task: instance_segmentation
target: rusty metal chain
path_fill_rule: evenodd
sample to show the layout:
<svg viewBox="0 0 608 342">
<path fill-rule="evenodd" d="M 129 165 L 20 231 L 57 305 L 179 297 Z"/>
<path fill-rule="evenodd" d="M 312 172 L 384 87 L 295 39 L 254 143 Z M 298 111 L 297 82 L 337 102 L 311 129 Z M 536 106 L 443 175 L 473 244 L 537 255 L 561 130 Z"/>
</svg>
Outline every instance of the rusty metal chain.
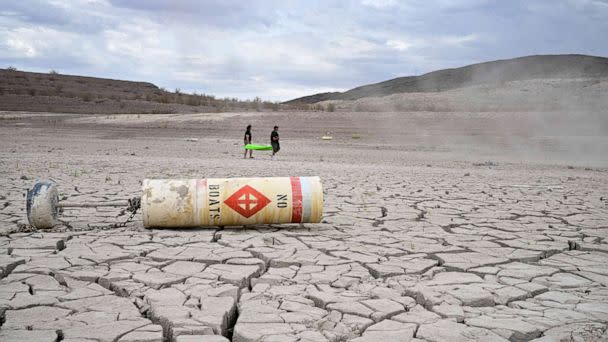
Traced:
<svg viewBox="0 0 608 342">
<path fill-rule="evenodd" d="M 132 222 L 137 212 L 141 206 L 141 197 L 134 197 L 128 200 L 128 207 L 120 212 L 122 213 L 116 217 L 123 215 L 126 210 L 131 213 L 125 221 L 121 222 L 104 225 L 95 225 L 87 224 L 87 227 L 91 229 L 101 229 L 103 230 L 108 229 L 112 229 L 125 227 L 128 223 Z"/>
</svg>

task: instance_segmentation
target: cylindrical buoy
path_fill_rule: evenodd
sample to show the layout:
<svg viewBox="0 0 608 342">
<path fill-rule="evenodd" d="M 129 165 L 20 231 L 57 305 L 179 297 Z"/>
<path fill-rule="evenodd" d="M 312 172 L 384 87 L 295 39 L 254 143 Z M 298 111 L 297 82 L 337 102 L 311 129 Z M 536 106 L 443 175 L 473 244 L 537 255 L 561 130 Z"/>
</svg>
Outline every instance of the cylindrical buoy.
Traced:
<svg viewBox="0 0 608 342">
<path fill-rule="evenodd" d="M 37 182 L 32 189 L 28 190 L 26 198 L 26 208 L 27 218 L 30 225 L 39 229 L 46 229 L 51 228 L 58 223 L 57 219 L 58 211 L 57 202 L 58 204 L 58 192 L 55 183 L 51 181 L 46 180 Z"/>
<path fill-rule="evenodd" d="M 141 205 L 144 227 L 168 227 L 233 226 L 260 224 L 305 223 L 317 223 L 321 221 L 323 210 L 323 190 L 319 177 L 273 177 L 269 178 L 230 178 L 208 179 L 147 179 L 143 181 Z"/>
</svg>

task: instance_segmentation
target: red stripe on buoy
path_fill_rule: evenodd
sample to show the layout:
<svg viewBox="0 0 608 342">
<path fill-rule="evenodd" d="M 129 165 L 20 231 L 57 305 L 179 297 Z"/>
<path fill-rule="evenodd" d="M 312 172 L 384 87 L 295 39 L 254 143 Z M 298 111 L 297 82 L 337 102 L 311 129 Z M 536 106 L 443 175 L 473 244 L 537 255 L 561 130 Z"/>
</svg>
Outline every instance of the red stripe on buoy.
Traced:
<svg viewBox="0 0 608 342">
<path fill-rule="evenodd" d="M 291 223 L 300 223 L 302 219 L 302 193 L 301 186 L 300 177 L 290 177 L 292 192 L 292 216 Z"/>
</svg>

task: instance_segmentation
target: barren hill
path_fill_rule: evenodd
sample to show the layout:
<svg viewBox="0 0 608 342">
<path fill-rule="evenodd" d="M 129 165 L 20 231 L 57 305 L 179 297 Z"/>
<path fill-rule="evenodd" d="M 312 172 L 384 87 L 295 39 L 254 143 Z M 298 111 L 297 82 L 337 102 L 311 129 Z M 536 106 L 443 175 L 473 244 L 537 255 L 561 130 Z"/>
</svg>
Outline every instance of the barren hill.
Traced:
<svg viewBox="0 0 608 342">
<path fill-rule="evenodd" d="M 286 102 L 287 104 L 300 103 L 312 104 L 323 101 L 341 100 L 346 101 L 404 93 L 429 93 L 440 92 L 481 85 L 504 85 L 508 82 L 545 79 L 591 79 L 608 78 L 608 58 L 583 55 L 537 55 L 505 60 L 501 60 L 475 64 L 459 68 L 440 70 L 418 76 L 401 77 L 378 83 L 358 87 L 344 92 L 322 93 L 299 98 Z"/>
<path fill-rule="evenodd" d="M 169 92 L 151 83 L 59 74 L 55 72 L 45 73 L 39 73 L 20 71 L 13 69 L 0 69 L 0 110 L 11 111 L 30 111 L 74 113 L 187 113 L 225 111 L 233 109 L 274 109 L 277 104 L 258 101 L 240 101 L 236 99 L 217 99 L 213 96 L 201 94 L 186 94 L 179 91 Z"/>
</svg>

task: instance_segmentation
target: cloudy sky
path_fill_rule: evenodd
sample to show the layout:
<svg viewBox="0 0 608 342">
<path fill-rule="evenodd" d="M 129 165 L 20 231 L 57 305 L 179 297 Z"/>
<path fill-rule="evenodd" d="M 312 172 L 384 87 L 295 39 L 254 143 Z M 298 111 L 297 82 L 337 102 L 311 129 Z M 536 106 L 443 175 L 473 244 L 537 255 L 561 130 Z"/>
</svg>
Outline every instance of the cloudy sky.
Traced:
<svg viewBox="0 0 608 342">
<path fill-rule="evenodd" d="M 0 0 L 0 68 L 13 66 L 21 70 L 44 72 L 55 70 L 61 73 L 152 82 L 169 90 L 194 91 L 224 97 L 252 98 L 256 96 L 270 100 L 285 100 L 322 91 L 337 91 L 401 76 L 417 75 L 443 68 L 462 66 L 478 62 L 536 54 L 575 53 L 608 56 L 608 0 L 361 0 L 343 1 L 321 0 L 297 1 L 281 0 Z"/>
</svg>

